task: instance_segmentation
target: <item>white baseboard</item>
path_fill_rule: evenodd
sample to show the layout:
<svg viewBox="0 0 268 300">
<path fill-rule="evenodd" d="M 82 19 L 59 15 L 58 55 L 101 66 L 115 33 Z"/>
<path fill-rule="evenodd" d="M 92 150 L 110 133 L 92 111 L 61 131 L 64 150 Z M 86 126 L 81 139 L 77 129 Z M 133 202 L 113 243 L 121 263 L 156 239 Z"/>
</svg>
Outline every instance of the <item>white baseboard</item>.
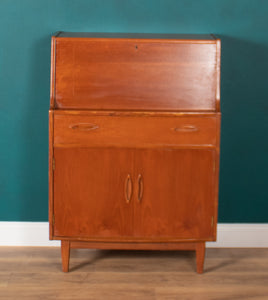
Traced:
<svg viewBox="0 0 268 300">
<path fill-rule="evenodd" d="M 48 228 L 48 222 L 0 222 L 0 246 L 60 246 L 60 241 L 49 241 Z M 208 242 L 206 247 L 257 247 L 255 248 L 264 247 L 268 247 L 268 223 L 263 224 L 218 224 L 218 233 L 217 242 Z"/>
<path fill-rule="evenodd" d="M 241 224 L 234 224 L 236 223 L 227 224 L 221 223 L 223 224 L 218 224 L 217 229 L 217 242 L 207 242 L 206 245 L 208 247 L 214 247 L 235 248 L 244 247 L 257 248 L 264 247 L 262 248 L 268 247 L 268 223 L 263 223 L 253 224 L 249 223 Z"/>
<path fill-rule="evenodd" d="M 49 241 L 49 227 L 48 222 L 0 222 L 0 246 L 59 246 L 61 242 L 57 241 Z"/>
</svg>

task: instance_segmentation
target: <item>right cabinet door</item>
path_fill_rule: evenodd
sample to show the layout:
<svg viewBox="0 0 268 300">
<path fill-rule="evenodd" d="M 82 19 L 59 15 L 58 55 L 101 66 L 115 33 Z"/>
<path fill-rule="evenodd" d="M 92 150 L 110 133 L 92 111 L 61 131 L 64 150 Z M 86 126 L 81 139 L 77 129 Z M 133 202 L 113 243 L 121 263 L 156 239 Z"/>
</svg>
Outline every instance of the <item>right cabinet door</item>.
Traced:
<svg viewBox="0 0 268 300">
<path fill-rule="evenodd" d="M 189 239 L 209 239 L 213 238 L 213 221 L 216 203 L 215 196 L 215 150 L 207 149 L 150 149 L 148 150 L 136 150 L 136 173 L 137 187 L 134 216 L 135 216 L 134 228 L 136 237 L 159 240 L 166 239 L 172 240 Z"/>
</svg>

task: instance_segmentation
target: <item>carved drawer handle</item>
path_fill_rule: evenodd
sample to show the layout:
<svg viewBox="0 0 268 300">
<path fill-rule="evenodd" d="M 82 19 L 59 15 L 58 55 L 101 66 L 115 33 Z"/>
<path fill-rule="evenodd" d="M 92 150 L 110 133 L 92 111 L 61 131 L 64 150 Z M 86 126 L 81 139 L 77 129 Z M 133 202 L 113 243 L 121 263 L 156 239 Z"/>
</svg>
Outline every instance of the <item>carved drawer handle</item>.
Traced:
<svg viewBox="0 0 268 300">
<path fill-rule="evenodd" d="M 184 125 L 180 127 L 175 127 L 174 130 L 176 132 L 193 132 L 198 131 L 198 127 L 197 127 L 193 125 Z"/>
<path fill-rule="evenodd" d="M 143 181 L 142 176 L 140 173 L 138 176 L 138 201 L 141 202 L 143 195 Z"/>
<path fill-rule="evenodd" d="M 132 195 L 132 183 L 130 175 L 128 174 L 125 181 L 125 195 L 126 203 L 129 203 Z"/>
<path fill-rule="evenodd" d="M 73 129 L 74 130 L 86 131 L 90 131 L 95 130 L 99 128 L 99 126 L 95 124 L 85 123 L 77 123 L 79 124 L 74 124 L 69 126 L 69 128 Z"/>
</svg>

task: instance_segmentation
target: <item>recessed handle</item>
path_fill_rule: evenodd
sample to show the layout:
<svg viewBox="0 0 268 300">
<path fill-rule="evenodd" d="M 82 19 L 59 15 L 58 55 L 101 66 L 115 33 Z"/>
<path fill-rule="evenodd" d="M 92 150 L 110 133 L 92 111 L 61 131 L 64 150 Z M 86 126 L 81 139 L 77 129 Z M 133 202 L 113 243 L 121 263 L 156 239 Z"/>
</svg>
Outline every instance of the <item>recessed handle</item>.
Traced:
<svg viewBox="0 0 268 300">
<path fill-rule="evenodd" d="M 132 183 L 130 174 L 128 174 L 125 181 L 125 195 L 126 203 L 129 203 L 131 199 L 132 193 Z"/>
<path fill-rule="evenodd" d="M 141 202 L 143 195 L 143 188 L 144 190 L 143 185 L 143 179 L 141 174 L 139 174 L 138 177 L 138 201 Z"/>
<path fill-rule="evenodd" d="M 183 126 L 175 127 L 174 130 L 176 132 L 193 132 L 198 131 L 198 127 L 194 125 L 181 125 Z"/>
<path fill-rule="evenodd" d="M 73 124 L 68 127 L 72 129 L 74 130 L 85 131 L 90 131 L 98 129 L 99 127 L 98 125 L 89 123 L 76 123 L 78 124 Z"/>
</svg>

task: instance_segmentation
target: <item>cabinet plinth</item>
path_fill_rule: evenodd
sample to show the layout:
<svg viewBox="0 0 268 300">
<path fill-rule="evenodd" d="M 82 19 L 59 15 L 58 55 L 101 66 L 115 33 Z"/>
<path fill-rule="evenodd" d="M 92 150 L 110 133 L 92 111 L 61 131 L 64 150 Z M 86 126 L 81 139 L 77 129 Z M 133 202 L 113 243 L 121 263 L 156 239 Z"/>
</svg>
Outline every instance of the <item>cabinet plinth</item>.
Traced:
<svg viewBox="0 0 268 300">
<path fill-rule="evenodd" d="M 194 36 L 176 35 L 120 35 L 60 33 L 52 38 L 51 75 L 51 94 L 49 120 L 49 211 L 50 239 L 61 240 L 63 272 L 68 272 L 70 248 L 169 250 L 189 250 L 196 251 L 197 272 L 202 274 L 205 254 L 205 241 L 216 241 L 220 132 L 220 40 L 211 35 Z"/>
</svg>

